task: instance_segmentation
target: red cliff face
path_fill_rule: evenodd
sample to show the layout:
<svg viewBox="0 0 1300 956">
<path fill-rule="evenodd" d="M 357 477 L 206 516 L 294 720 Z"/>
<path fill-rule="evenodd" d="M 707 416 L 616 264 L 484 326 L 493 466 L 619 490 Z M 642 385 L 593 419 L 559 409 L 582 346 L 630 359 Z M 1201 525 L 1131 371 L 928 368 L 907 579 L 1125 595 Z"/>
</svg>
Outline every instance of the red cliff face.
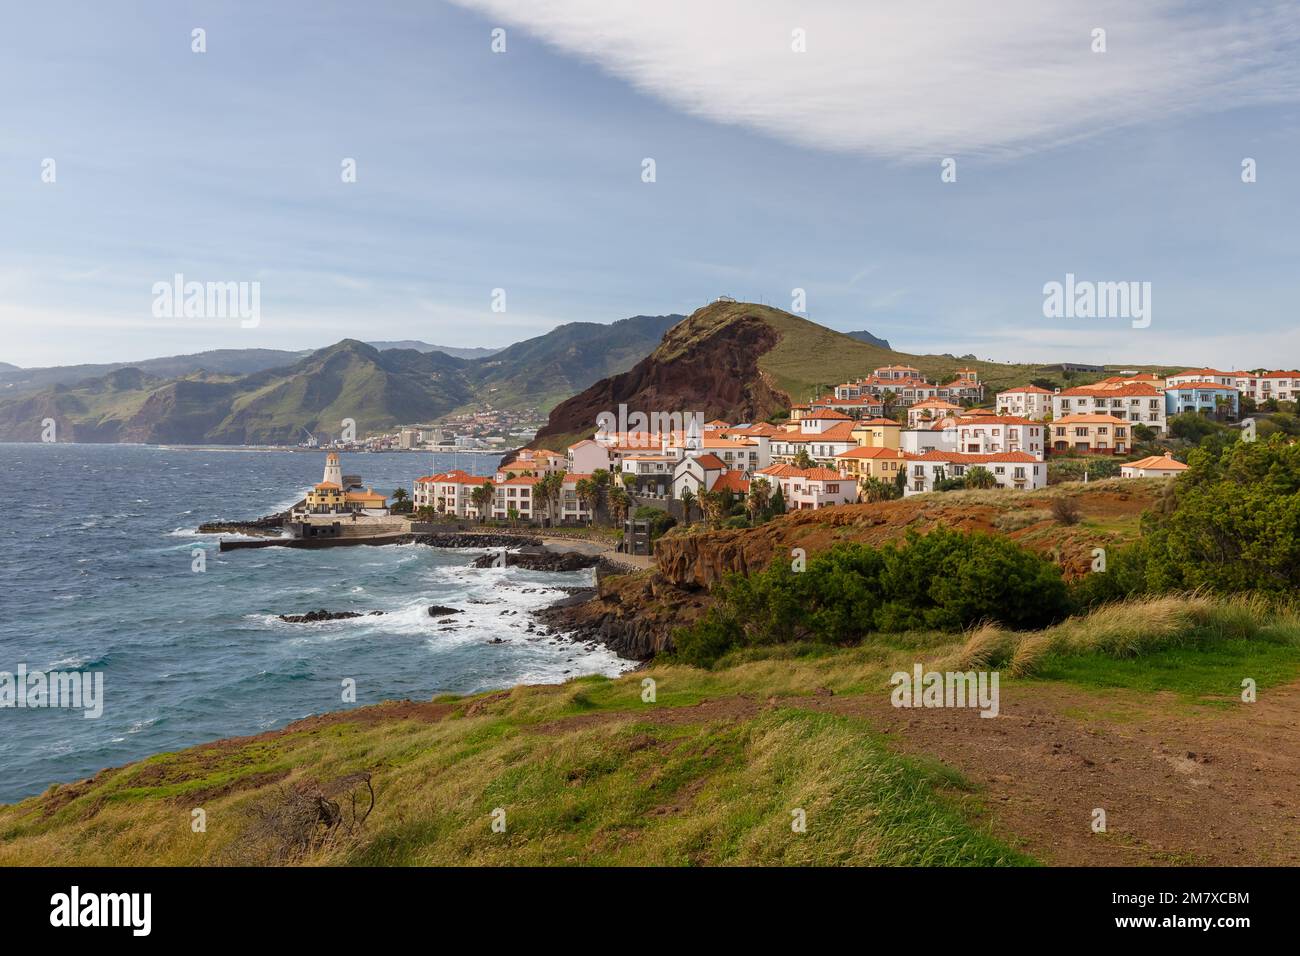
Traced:
<svg viewBox="0 0 1300 956">
<path fill-rule="evenodd" d="M 854 542 L 875 546 L 904 539 L 910 529 L 922 533 L 941 525 L 961 531 L 1003 534 L 1058 562 L 1069 580 L 1088 573 L 1094 547 L 1115 547 L 1137 536 L 1139 514 L 1152 505 L 1159 490 L 1150 484 L 1117 480 L 1064 491 L 1077 497 L 1085 520 L 1075 525 L 1062 525 L 1053 519 L 1048 508 L 1052 497 L 1064 492 L 1059 488 L 1029 493 L 1004 491 L 958 492 L 790 513 L 754 529 L 676 531 L 655 542 L 656 571 L 602 578 L 597 596 L 582 604 L 555 610 L 552 624 L 602 642 L 624 656 L 645 660 L 673 647 L 673 632 L 697 619 L 711 605 L 710 591 L 732 573 L 747 574 L 766 568 L 773 560 L 793 560 L 793 549 L 801 547 L 809 558 L 837 544 Z"/>
<path fill-rule="evenodd" d="M 716 324 L 699 319 L 700 312 L 669 330 L 658 349 L 625 373 L 604 379 L 554 408 L 546 426 L 537 434 L 534 445 L 545 445 L 547 437 L 590 433 L 596 429 L 597 416 L 604 412 L 616 413 L 620 404 L 626 404 L 629 412 L 702 413 L 705 421 L 717 418 L 733 422 L 761 421 L 789 407 L 790 397 L 771 386 L 757 365 L 757 358 L 778 343 L 779 333 L 759 317 L 743 317 Z"/>
</svg>

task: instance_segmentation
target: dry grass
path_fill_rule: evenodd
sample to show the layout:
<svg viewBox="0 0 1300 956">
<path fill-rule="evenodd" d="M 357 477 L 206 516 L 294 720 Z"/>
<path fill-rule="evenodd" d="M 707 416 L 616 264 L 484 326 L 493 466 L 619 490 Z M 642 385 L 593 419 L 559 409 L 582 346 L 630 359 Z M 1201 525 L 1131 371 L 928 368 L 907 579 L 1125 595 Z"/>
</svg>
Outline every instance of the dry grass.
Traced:
<svg viewBox="0 0 1300 956">
<path fill-rule="evenodd" d="M 990 622 L 971 632 L 962 648 L 945 660 L 957 669 L 1006 667 L 1013 678 L 1036 674 L 1046 656 L 1097 654 L 1115 658 L 1129 658 L 1208 640 L 1257 639 L 1269 640 L 1276 634 L 1300 631 L 1300 616 L 1292 606 L 1273 604 L 1257 596 L 1223 600 L 1196 593 L 1133 600 L 1106 605 L 1085 616 L 1071 618 L 1051 628 L 1036 632 L 1012 632 Z"/>
</svg>

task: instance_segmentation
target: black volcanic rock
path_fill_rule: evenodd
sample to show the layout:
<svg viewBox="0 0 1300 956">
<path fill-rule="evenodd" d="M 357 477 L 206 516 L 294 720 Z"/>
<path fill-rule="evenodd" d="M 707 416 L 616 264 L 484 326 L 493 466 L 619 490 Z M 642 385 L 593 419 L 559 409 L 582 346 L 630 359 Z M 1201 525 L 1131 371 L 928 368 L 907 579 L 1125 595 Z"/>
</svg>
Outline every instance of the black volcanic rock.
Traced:
<svg viewBox="0 0 1300 956">
<path fill-rule="evenodd" d="M 339 612 L 334 612 L 323 609 L 320 609 L 297 615 L 281 614 L 279 619 L 288 623 L 311 623 L 323 621 L 355 618 L 363 616 L 382 616 L 385 612 L 378 610 L 373 610 L 364 615 L 360 612 L 343 611 Z"/>
<path fill-rule="evenodd" d="M 526 549 L 505 553 L 505 563 L 507 567 L 521 567 L 528 570 L 559 572 L 568 572 L 586 569 L 596 565 L 600 559 L 596 556 L 573 552 L 554 552 L 542 549 Z M 489 568 L 494 566 L 499 556 L 492 554 L 478 556 L 471 562 L 471 566 L 477 568 Z"/>
</svg>

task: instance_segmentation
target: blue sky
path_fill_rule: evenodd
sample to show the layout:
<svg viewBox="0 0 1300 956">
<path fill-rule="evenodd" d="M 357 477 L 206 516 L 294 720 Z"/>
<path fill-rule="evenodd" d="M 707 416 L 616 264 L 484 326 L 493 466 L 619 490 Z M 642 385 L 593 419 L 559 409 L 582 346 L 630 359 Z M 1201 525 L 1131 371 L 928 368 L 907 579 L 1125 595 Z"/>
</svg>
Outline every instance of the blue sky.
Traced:
<svg viewBox="0 0 1300 956">
<path fill-rule="evenodd" d="M 806 289 L 808 317 L 837 329 L 869 329 L 905 351 L 968 353 L 997 360 L 1300 366 L 1297 323 L 1300 118 L 1300 10 L 1292 3 L 1201 4 L 1092 2 L 914 3 L 562 0 L 344 3 L 51 3 L 12 5 L 0 45 L 0 360 L 27 366 L 134 359 L 214 348 L 323 346 L 343 338 L 417 338 L 449 346 L 503 345 L 572 320 L 607 322 L 638 313 L 688 312 L 721 294 L 790 307 L 792 288 Z M 1152 326 L 1139 330 L 1123 319 L 1045 319 L 1042 286 L 1069 273 L 1091 280 L 1152 283 Z M 153 317 L 152 286 L 178 273 L 190 280 L 261 283 L 261 322 Z M 957 182 L 940 182 L 940 161 L 956 158 Z M 1241 182 L 1242 158 L 1258 161 L 1258 182 Z M 207 53 L 191 53 L 192 28 L 206 29 Z M 341 182 L 341 161 L 357 160 L 357 183 Z M 506 29 L 506 53 L 491 52 L 492 28 Z M 1106 28 L 1106 53 L 1090 50 L 1095 27 Z M 657 182 L 641 182 L 643 158 L 655 159 Z M 56 160 L 56 182 L 41 182 L 43 159 Z M 506 312 L 491 311 L 494 288 L 506 289 Z M 806 52 L 791 49 L 795 29 L 805 29 Z"/>
</svg>

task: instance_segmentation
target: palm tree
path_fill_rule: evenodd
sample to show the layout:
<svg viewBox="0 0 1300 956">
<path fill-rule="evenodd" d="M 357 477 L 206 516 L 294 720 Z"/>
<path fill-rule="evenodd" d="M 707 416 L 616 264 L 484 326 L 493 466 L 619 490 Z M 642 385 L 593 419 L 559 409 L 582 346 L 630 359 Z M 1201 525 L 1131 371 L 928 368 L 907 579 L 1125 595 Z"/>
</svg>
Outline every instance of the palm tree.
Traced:
<svg viewBox="0 0 1300 956">
<path fill-rule="evenodd" d="M 404 488 L 405 487 L 397 487 L 392 493 L 390 497 L 397 503 L 403 502 L 408 498 L 408 494 Z"/>
<path fill-rule="evenodd" d="M 613 516 L 617 524 L 622 526 L 627 518 L 631 503 L 631 499 L 626 490 L 620 487 L 615 487 L 610 490 L 610 505 Z"/>
<path fill-rule="evenodd" d="M 988 469 L 981 466 L 973 466 L 965 472 L 965 483 L 967 488 L 980 489 L 989 489 L 997 486 L 996 478 Z"/>
<path fill-rule="evenodd" d="M 594 487 L 593 521 L 606 502 L 608 491 L 612 483 L 612 474 L 606 469 L 597 469 L 593 471 L 591 480 Z"/>
<path fill-rule="evenodd" d="M 692 505 L 695 500 L 695 496 L 689 485 L 683 485 L 679 498 L 682 503 L 684 512 L 684 525 L 690 527 L 691 509 Z"/>
<path fill-rule="evenodd" d="M 577 481 L 575 490 L 578 500 L 590 513 L 590 523 L 594 526 L 595 516 L 595 507 L 599 494 L 598 487 L 592 479 L 583 478 Z"/>
<path fill-rule="evenodd" d="M 767 479 L 762 477 L 756 477 L 751 481 L 746 501 L 746 507 L 752 523 L 756 524 L 768 506 L 770 495 L 770 485 Z"/>
<path fill-rule="evenodd" d="M 699 498 L 700 507 L 707 526 L 713 528 L 719 527 L 724 514 L 725 500 L 724 496 L 721 492 L 705 491 L 700 493 Z"/>
<path fill-rule="evenodd" d="M 794 466 L 801 469 L 807 469 L 815 467 L 816 463 L 809 454 L 806 448 L 801 448 L 794 457 Z"/>
<path fill-rule="evenodd" d="M 886 389 L 881 395 L 880 399 L 882 406 L 882 411 L 883 417 L 888 417 L 892 406 L 898 399 L 897 395 L 894 391 Z"/>
<path fill-rule="evenodd" d="M 553 471 L 548 475 L 543 475 L 542 480 L 537 482 L 537 487 L 533 494 L 542 499 L 542 505 L 546 507 L 546 520 L 551 524 L 555 524 L 555 512 L 559 510 L 560 497 L 564 492 L 564 471 Z"/>
<path fill-rule="evenodd" d="M 495 496 L 495 490 L 490 481 L 475 487 L 470 497 L 477 510 L 480 522 L 484 522 Z"/>
</svg>

